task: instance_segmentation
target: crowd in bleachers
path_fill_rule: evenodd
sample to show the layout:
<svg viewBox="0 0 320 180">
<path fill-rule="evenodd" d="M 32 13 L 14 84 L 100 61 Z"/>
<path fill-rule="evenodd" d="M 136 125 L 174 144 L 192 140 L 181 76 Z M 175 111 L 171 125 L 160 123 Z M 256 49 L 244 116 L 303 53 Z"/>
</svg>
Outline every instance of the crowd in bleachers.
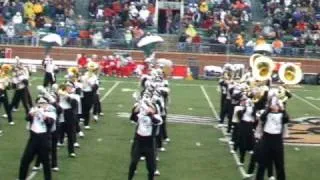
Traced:
<svg viewBox="0 0 320 180">
<path fill-rule="evenodd" d="M 195 3 L 189 3 L 186 8 L 186 12 L 183 19 L 182 23 L 182 27 L 185 27 L 185 31 L 181 36 L 179 40 L 179 48 L 182 50 L 186 50 L 186 46 L 193 45 L 193 49 L 196 45 L 196 50 L 205 48 L 213 49 L 222 48 L 218 51 L 224 52 L 225 46 L 228 43 L 233 43 L 232 40 L 236 39 L 239 34 L 244 34 L 244 32 L 250 23 L 251 15 L 251 6 L 249 1 L 243 0 L 213 0 L 211 1 L 201 0 L 199 1 L 195 1 Z M 217 45 L 213 47 L 209 45 L 213 44 Z M 201 43 L 203 47 L 199 47 Z M 207 48 L 205 44 L 209 44 Z"/>
<path fill-rule="evenodd" d="M 158 21 L 165 24 L 159 28 L 155 28 L 160 25 L 155 23 L 155 0 L 138 1 L 124 0 L 90 0 L 87 9 L 88 18 L 75 13 L 75 0 L 2 0 L 0 4 L 0 44 L 21 44 L 38 46 L 41 38 L 46 32 L 53 32 L 59 34 L 62 38 L 65 46 L 80 46 L 100 48 L 133 48 L 138 40 L 148 32 L 156 33 L 179 34 L 178 50 L 182 51 L 209 52 L 217 52 L 226 53 L 231 46 L 231 51 L 251 54 L 253 46 L 259 43 L 271 43 L 275 54 L 288 55 L 302 55 L 307 52 L 315 52 L 320 43 L 320 2 L 316 0 L 260 0 L 263 6 L 265 18 L 263 22 L 252 24 L 251 0 L 184 0 L 184 14 L 181 19 L 181 12 L 167 9 L 164 16 L 158 16 Z"/>
<path fill-rule="evenodd" d="M 299 55 L 303 55 L 312 51 L 315 51 L 320 44 L 320 5 L 318 0 L 261 0 L 265 13 L 265 18 L 263 23 L 259 23 L 255 24 L 252 32 L 257 41 L 263 39 L 265 43 L 271 43 L 275 54 L 290 55 L 296 56 Z"/>
<path fill-rule="evenodd" d="M 74 9 L 75 5 L 75 0 L 7 0 L 0 2 L 0 31 L 1 43 L 22 43 L 16 41 L 21 41 L 28 46 L 31 42 L 32 45 L 39 45 L 39 38 L 42 32 L 59 32 L 61 27 L 67 25 L 71 27 L 75 24 L 72 19 L 75 15 Z M 72 36 L 72 32 L 69 32 L 68 36 Z"/>
</svg>

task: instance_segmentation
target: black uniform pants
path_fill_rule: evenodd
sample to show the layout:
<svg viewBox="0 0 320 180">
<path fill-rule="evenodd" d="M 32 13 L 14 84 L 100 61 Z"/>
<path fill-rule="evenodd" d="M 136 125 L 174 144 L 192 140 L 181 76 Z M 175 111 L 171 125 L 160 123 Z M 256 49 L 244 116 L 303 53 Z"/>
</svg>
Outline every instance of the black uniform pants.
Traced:
<svg viewBox="0 0 320 180">
<path fill-rule="evenodd" d="M 25 92 L 27 95 L 27 103 L 29 106 L 30 107 L 34 106 L 33 105 L 32 98 L 28 87 L 24 87 L 26 88 Z M 19 103 L 15 104 L 12 108 L 18 109 L 19 107 Z"/>
<path fill-rule="evenodd" d="M 261 154 L 259 154 L 260 161 L 259 159 L 258 162 L 258 171 L 256 176 L 256 180 L 263 180 L 264 178 L 264 172 L 266 168 L 275 165 L 276 173 L 276 179 L 279 180 L 285 180 L 286 178 L 284 166 L 284 147 L 283 143 L 282 134 L 272 135 L 273 134 L 264 133 L 262 139 L 261 150 Z"/>
<path fill-rule="evenodd" d="M 29 106 L 30 102 L 28 93 L 28 88 L 24 87 L 26 88 L 20 89 L 16 89 L 14 93 L 14 94 L 10 107 L 10 111 L 11 111 L 13 107 L 17 107 L 20 101 L 21 100 L 25 109 L 25 113 L 28 114 L 29 112 L 30 107 Z"/>
<path fill-rule="evenodd" d="M 3 103 L 5 111 L 8 117 L 8 122 L 12 122 L 12 115 L 8 101 L 7 91 L 5 90 L 0 90 L 0 106 Z"/>
<path fill-rule="evenodd" d="M 53 74 L 51 73 L 45 72 L 44 80 L 43 85 L 44 87 L 48 87 L 48 85 L 52 86 L 53 83 L 54 85 L 55 81 L 56 83 L 55 78 L 53 78 Z"/>
<path fill-rule="evenodd" d="M 251 156 L 249 164 L 247 173 L 249 174 L 253 174 L 255 170 L 256 164 L 260 155 L 261 149 L 262 148 L 261 145 L 261 140 L 256 140 L 258 141 L 254 142 L 253 153 Z M 268 177 L 274 176 L 273 175 L 273 170 L 272 165 L 269 165 L 267 168 L 268 173 Z"/>
<path fill-rule="evenodd" d="M 162 117 L 163 122 L 160 126 L 160 134 L 162 138 L 163 139 L 167 139 L 168 138 L 167 129 L 167 125 L 166 121 L 167 117 L 168 116 L 164 115 Z"/>
<path fill-rule="evenodd" d="M 93 105 L 94 96 L 94 92 L 85 92 L 83 93 L 82 104 L 82 110 L 84 121 L 84 125 L 87 126 L 89 125 L 90 117 L 90 111 Z"/>
<path fill-rule="evenodd" d="M 48 133 L 44 133 L 38 134 L 31 132 L 27 145 L 22 157 L 19 170 L 19 179 L 22 180 L 26 180 L 29 167 L 29 166 L 32 161 L 36 155 L 40 158 L 40 160 L 43 165 L 44 175 L 44 179 L 47 180 L 51 180 L 51 174 L 49 157 L 50 145 L 50 136 Z"/>
<path fill-rule="evenodd" d="M 128 180 L 132 180 L 139 161 L 141 156 L 145 156 L 146 158 L 146 165 L 148 172 L 148 180 L 153 180 L 154 178 L 154 173 L 156 169 L 155 141 L 153 137 L 151 137 L 144 140 L 142 140 L 138 138 L 135 138 L 133 145 L 132 143 L 131 156 L 131 161 L 130 165 L 129 170 Z"/>
<path fill-rule="evenodd" d="M 227 107 L 226 105 L 227 111 L 228 123 L 227 132 L 230 133 L 232 128 L 232 119 L 234 111 L 235 104 L 234 106 L 231 102 L 232 101 L 228 102 L 230 101 L 227 101 Z"/>
<path fill-rule="evenodd" d="M 244 163 L 245 157 L 246 150 L 247 151 L 253 150 L 254 136 L 253 130 L 254 124 L 255 123 L 251 122 L 241 121 L 239 124 L 239 140 L 240 158 L 240 162 L 243 163 Z"/>
<path fill-rule="evenodd" d="M 57 130 L 51 133 L 51 139 L 52 137 L 51 142 L 51 166 L 52 168 L 57 167 L 58 167 L 57 152 L 57 145 L 59 134 L 60 131 Z M 35 165 L 37 167 L 39 167 L 41 162 L 40 158 L 38 155 Z"/>
<path fill-rule="evenodd" d="M 65 122 L 61 123 L 60 124 L 60 135 L 59 140 L 62 145 L 64 141 L 64 137 L 66 133 L 67 134 L 68 144 L 68 152 L 69 154 L 74 153 L 74 147 L 76 132 L 76 125 L 75 116 L 72 110 L 73 109 L 67 109 L 69 110 L 64 110 L 64 118 Z"/>
<path fill-rule="evenodd" d="M 220 123 L 224 123 L 225 116 L 227 115 L 227 104 L 231 102 L 230 101 L 226 99 L 226 95 L 221 95 L 220 108 Z"/>
<path fill-rule="evenodd" d="M 100 114 L 102 112 L 101 108 L 101 104 L 99 94 L 96 94 L 95 92 L 93 99 L 93 114 L 96 115 Z"/>
</svg>

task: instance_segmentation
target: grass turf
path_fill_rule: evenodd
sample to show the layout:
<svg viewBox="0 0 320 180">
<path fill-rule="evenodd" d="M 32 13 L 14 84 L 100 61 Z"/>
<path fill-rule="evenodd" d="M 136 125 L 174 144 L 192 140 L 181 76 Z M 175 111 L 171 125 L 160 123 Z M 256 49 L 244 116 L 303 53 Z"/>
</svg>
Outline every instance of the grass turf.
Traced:
<svg viewBox="0 0 320 180">
<path fill-rule="evenodd" d="M 86 137 L 79 140 L 81 147 L 77 152 L 78 157 L 74 159 L 68 158 L 66 146 L 59 149 L 59 162 L 60 172 L 53 174 L 53 179 L 58 180 L 121 180 L 126 179 L 130 158 L 131 141 L 134 131 L 134 126 L 125 118 L 116 116 L 120 112 L 129 112 L 133 102 L 130 92 L 123 92 L 122 88 L 137 89 L 136 80 L 126 79 L 103 78 L 102 87 L 106 88 L 101 93 L 101 97 L 118 81 L 122 81 L 101 104 L 105 115 L 99 123 L 92 123 L 92 130 L 85 131 Z M 212 126 L 169 123 L 168 128 L 172 142 L 166 145 L 167 152 L 160 153 L 160 160 L 158 164 L 161 176 L 155 179 L 168 180 L 223 180 L 232 180 L 241 179 L 240 174 L 226 144 L 217 140 L 223 135 Z M 203 85 L 217 111 L 219 112 L 219 94 L 216 90 L 217 83 L 213 81 L 187 81 L 177 80 L 171 82 L 171 101 L 169 113 L 176 114 L 214 117 L 200 88 Z M 9 127 L 5 119 L 1 120 L 4 135 L 0 139 L 0 180 L 6 180 L 16 179 L 18 172 L 19 162 L 28 138 L 28 133 L 25 129 L 24 112 L 20 104 L 20 111 L 13 114 L 16 125 Z M 311 180 L 319 179 L 320 174 L 317 170 L 320 165 L 320 148 L 314 147 L 300 147 L 298 152 L 295 147 L 287 146 L 285 155 L 286 161 L 287 179 L 294 180 L 306 179 Z M 299 117 L 305 114 L 317 115 L 320 111 L 295 97 L 289 101 L 289 112 L 292 117 Z M 302 97 L 315 96 L 318 86 L 305 86 L 304 88 L 296 89 L 292 91 Z M 146 179 L 145 162 L 140 162 L 136 179 Z M 40 79 L 35 78 L 31 90 L 34 98 L 36 93 L 36 85 L 41 83 Z M 44 179 L 41 170 L 33 179 L 38 180 Z M 315 106 L 320 106 L 320 101 L 311 101 Z M 200 146 L 195 145 L 200 143 Z"/>
</svg>

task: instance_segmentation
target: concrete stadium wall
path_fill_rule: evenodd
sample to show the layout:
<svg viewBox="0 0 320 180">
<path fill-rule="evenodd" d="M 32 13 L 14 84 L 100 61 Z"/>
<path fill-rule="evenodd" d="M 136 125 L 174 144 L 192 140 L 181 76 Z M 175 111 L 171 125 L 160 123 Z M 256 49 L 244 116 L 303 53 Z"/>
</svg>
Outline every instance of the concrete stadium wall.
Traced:
<svg viewBox="0 0 320 180">
<path fill-rule="evenodd" d="M 200 67 L 201 67 L 201 73 L 204 65 L 215 65 L 220 66 L 228 62 L 231 63 L 240 63 L 248 65 L 249 60 L 248 56 L 231 55 L 209 54 L 204 54 L 173 52 L 156 52 L 156 58 L 166 58 L 172 60 L 175 64 L 182 65 L 188 65 L 189 58 L 196 59 Z M 88 55 L 96 54 L 98 57 L 111 55 L 115 52 L 126 52 L 130 53 L 134 60 L 143 61 L 144 57 L 143 53 L 140 51 L 108 50 L 91 49 L 73 48 L 54 47 L 51 51 L 50 55 L 56 60 L 67 60 L 74 61 L 76 57 L 76 54 L 84 53 Z M 13 46 L 6 46 L 0 45 L 0 48 L 12 48 L 12 57 L 17 56 L 23 58 L 38 59 L 42 59 L 44 56 L 44 48 L 40 47 Z M 304 73 L 320 73 L 320 59 L 314 59 L 290 58 L 278 57 L 273 59 L 274 61 L 285 62 L 296 62 L 302 64 L 302 69 Z"/>
</svg>

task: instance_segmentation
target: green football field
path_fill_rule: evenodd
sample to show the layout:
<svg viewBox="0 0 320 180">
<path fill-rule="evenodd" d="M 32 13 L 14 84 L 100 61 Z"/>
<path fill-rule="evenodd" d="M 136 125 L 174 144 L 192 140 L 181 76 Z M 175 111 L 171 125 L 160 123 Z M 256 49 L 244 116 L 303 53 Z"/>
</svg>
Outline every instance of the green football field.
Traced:
<svg viewBox="0 0 320 180">
<path fill-rule="evenodd" d="M 219 140 L 224 137 L 220 129 L 215 128 L 216 113 L 219 113 L 219 94 L 216 81 L 195 81 L 173 80 L 170 83 L 171 92 L 170 97 L 169 115 L 172 122 L 167 125 L 171 142 L 165 146 L 168 151 L 160 153 L 160 161 L 157 163 L 162 176 L 155 178 L 161 180 L 238 180 L 243 178 L 233 156 L 230 152 L 228 144 Z M 76 151 L 77 155 L 75 159 L 68 158 L 67 147 L 61 147 L 58 151 L 60 172 L 53 172 L 53 180 L 126 180 L 130 158 L 131 139 L 134 133 L 134 126 L 129 121 L 127 116 L 134 102 L 132 96 L 133 91 L 139 88 L 136 79 L 124 79 L 102 78 L 102 85 L 101 98 L 104 115 L 98 123 L 91 123 L 92 129 L 85 131 L 85 138 L 79 140 L 81 148 Z M 4 134 L 0 138 L 0 180 L 13 180 L 17 179 L 20 159 L 26 144 L 28 137 L 22 104 L 20 104 L 19 111 L 12 114 L 17 125 L 9 126 L 5 118 L 1 118 L 1 124 Z M 286 146 L 285 153 L 287 180 L 320 180 L 320 147 L 310 147 Z M 318 91 L 320 87 L 314 86 L 305 86 L 291 90 L 295 96 L 289 101 L 288 110 L 292 118 L 308 115 L 320 115 L 320 104 Z M 144 161 L 140 161 L 135 179 L 146 179 L 147 174 Z M 36 94 L 36 85 L 41 84 L 43 78 L 32 77 L 32 82 L 31 90 L 34 98 Z M 42 171 L 30 174 L 30 179 L 39 180 L 43 179 Z M 312 100 L 305 97 L 314 97 Z M 245 171 L 248 166 L 244 166 Z"/>
</svg>

